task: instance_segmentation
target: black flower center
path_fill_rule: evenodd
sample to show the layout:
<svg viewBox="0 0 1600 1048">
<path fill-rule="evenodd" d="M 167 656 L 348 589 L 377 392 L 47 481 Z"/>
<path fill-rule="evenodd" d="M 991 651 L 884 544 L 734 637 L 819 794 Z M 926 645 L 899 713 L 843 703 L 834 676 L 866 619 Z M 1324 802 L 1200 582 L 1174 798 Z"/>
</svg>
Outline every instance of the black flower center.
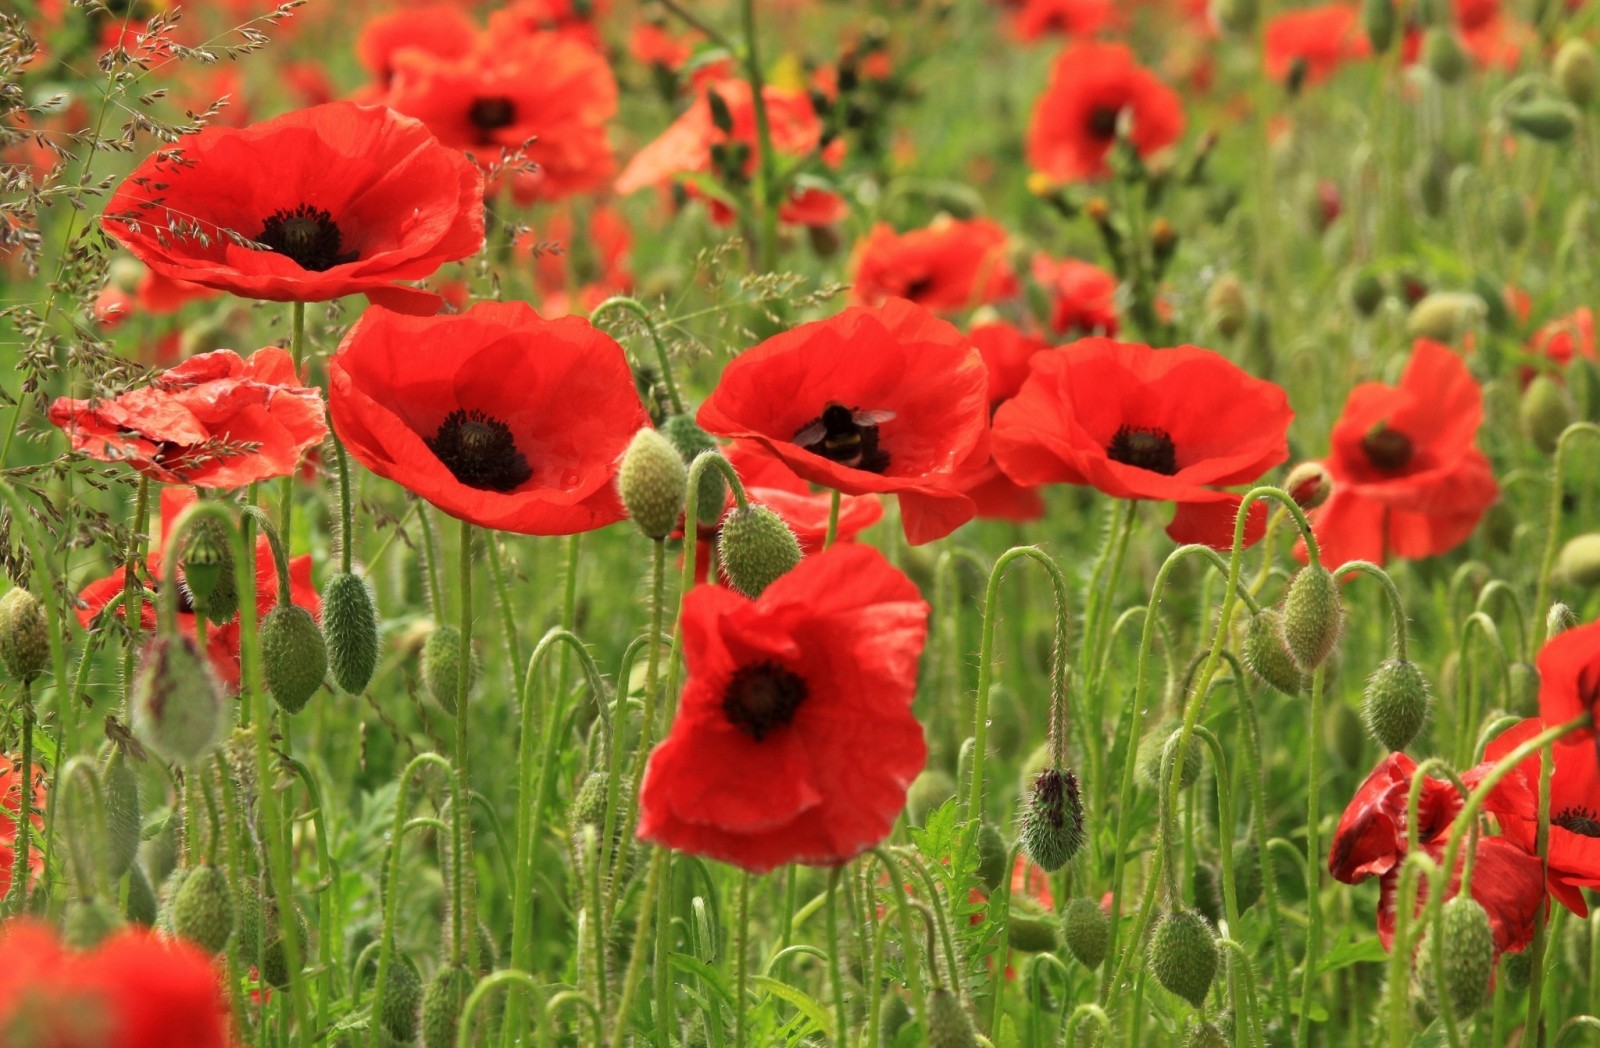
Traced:
<svg viewBox="0 0 1600 1048">
<path fill-rule="evenodd" d="M 1093 138 L 1099 140 L 1109 140 L 1115 137 L 1120 108 L 1107 105 L 1097 105 L 1090 110 L 1086 124 L 1087 133 Z"/>
<path fill-rule="evenodd" d="M 930 275 L 924 275 L 910 281 L 906 284 L 903 296 L 912 301 L 920 301 L 932 288 L 934 284 L 934 278 Z"/>
<path fill-rule="evenodd" d="M 1593 809 L 1582 807 L 1573 807 L 1565 810 L 1552 818 L 1552 825 L 1558 826 L 1578 835 L 1591 838 L 1600 838 L 1600 818 Z"/>
<path fill-rule="evenodd" d="M 801 677 L 776 662 L 764 661 L 743 666 L 733 674 L 724 692 L 722 708 L 730 723 L 759 742 L 773 731 L 789 724 L 807 695 L 806 683 Z"/>
<path fill-rule="evenodd" d="M 353 261 L 358 257 L 358 252 L 341 253 L 341 232 L 328 211 L 303 204 L 292 210 L 279 210 L 267 219 L 263 230 L 255 239 L 272 251 L 286 256 L 308 271 L 319 272 Z"/>
<path fill-rule="evenodd" d="M 511 125 L 515 122 L 516 108 L 511 98 L 504 96 L 489 96 L 474 99 L 469 109 L 469 119 L 473 125 L 486 134 Z"/>
<path fill-rule="evenodd" d="M 1362 448 L 1372 466 L 1376 469 L 1384 472 L 1393 473 L 1401 471 L 1408 465 L 1414 450 L 1412 442 L 1406 435 L 1383 424 L 1379 424 L 1362 439 Z"/>
<path fill-rule="evenodd" d="M 1171 477 L 1178 471 L 1174 444 L 1167 432 L 1158 428 L 1136 428 L 1125 425 L 1119 428 L 1107 448 L 1108 457 L 1114 461 Z"/>
<path fill-rule="evenodd" d="M 512 491 L 530 479 L 533 472 L 526 458 L 517 448 L 514 437 L 506 424 L 478 410 L 465 411 L 457 409 L 449 414 L 433 437 L 424 439 L 427 446 L 460 482 L 470 487 L 503 493 Z"/>
</svg>

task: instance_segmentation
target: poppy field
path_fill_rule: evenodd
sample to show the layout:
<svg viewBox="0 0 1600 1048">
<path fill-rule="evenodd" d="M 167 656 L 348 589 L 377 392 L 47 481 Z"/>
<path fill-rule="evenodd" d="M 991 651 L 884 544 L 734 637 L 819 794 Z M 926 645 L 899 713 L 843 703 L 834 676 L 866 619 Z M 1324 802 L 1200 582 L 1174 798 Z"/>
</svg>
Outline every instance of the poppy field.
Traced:
<svg viewBox="0 0 1600 1048">
<path fill-rule="evenodd" d="M 322 0 L 9 0 L 0 20 L 0 760 L 0 1048 L 384 1048 L 388 1046 L 1054 1048 L 1059 1046 L 1561 1048 L 1600 1044 L 1600 466 L 1600 14 L 1583 0 Z"/>
</svg>

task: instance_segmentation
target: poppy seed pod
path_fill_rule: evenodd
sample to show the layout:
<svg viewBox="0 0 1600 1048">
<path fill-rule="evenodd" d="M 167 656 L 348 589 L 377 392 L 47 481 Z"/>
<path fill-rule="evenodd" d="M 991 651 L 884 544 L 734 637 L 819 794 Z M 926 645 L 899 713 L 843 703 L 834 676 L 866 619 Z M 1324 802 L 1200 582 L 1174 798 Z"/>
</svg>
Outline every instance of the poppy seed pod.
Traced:
<svg viewBox="0 0 1600 1048">
<path fill-rule="evenodd" d="M 188 589 L 192 605 L 213 622 L 220 625 L 231 621 L 238 609 L 232 553 L 225 523 L 211 516 L 199 516 L 189 527 L 180 561 L 183 583 Z"/>
<path fill-rule="evenodd" d="M 1332 652 L 1342 630 L 1342 607 L 1338 585 L 1331 573 L 1321 566 L 1307 566 L 1297 573 L 1284 599 L 1282 624 L 1284 641 L 1289 653 L 1303 672 L 1309 673 L 1322 664 Z"/>
<path fill-rule="evenodd" d="M 10 590 L 0 600 L 0 659 L 11 677 L 27 684 L 40 676 L 49 662 L 50 652 L 48 623 L 43 606 L 31 591 L 18 587 Z"/>
<path fill-rule="evenodd" d="M 1285 645 L 1282 634 L 1282 612 L 1276 608 L 1267 608 L 1250 619 L 1241 650 L 1246 666 L 1260 679 L 1285 695 L 1294 696 L 1300 694 L 1304 686 L 1304 677 Z"/>
<path fill-rule="evenodd" d="M 1036 777 L 1022 813 L 1020 835 L 1024 853 L 1033 862 L 1047 872 L 1054 872 L 1071 860 L 1085 840 L 1084 817 L 1077 776 L 1070 770 L 1047 768 Z"/>
<path fill-rule="evenodd" d="M 352 572 L 338 572 L 328 579 L 323 591 L 322 624 L 326 642 L 328 667 L 336 684 L 347 693 L 358 694 L 364 690 L 376 669 L 380 646 L 379 623 L 373 595 L 366 579 Z"/>
<path fill-rule="evenodd" d="M 1200 1008 L 1208 994 L 1218 968 L 1218 949 L 1212 928 L 1198 912 L 1192 909 L 1181 909 L 1164 914 L 1159 918 L 1148 948 L 1150 970 L 1165 989 L 1188 1001 L 1195 1008 Z"/>
<path fill-rule="evenodd" d="M 1586 107 L 1593 101 L 1600 73 L 1594 49 L 1588 42 L 1579 37 L 1567 40 L 1558 51 L 1553 64 L 1553 76 L 1558 87 L 1565 97 L 1579 107 Z"/>
<path fill-rule="evenodd" d="M 1369 735 L 1391 750 L 1402 750 L 1415 738 L 1425 722 L 1432 704 L 1432 700 L 1427 681 L 1416 664 L 1406 660 L 1392 659 L 1382 663 L 1368 680 L 1363 696 L 1362 717 Z"/>
<path fill-rule="evenodd" d="M 677 450 L 687 466 L 691 466 L 699 455 L 706 452 L 717 452 L 720 446 L 716 440 L 696 423 L 693 417 L 687 414 L 669 416 L 662 424 L 660 431 Z M 721 470 L 708 468 L 702 473 L 695 496 L 697 520 L 699 527 L 714 527 L 721 517 L 727 498 L 727 484 Z"/>
<path fill-rule="evenodd" d="M 1424 338 L 1443 343 L 1452 343 L 1486 315 L 1487 307 L 1481 298 L 1472 293 L 1440 291 L 1427 294 L 1414 305 L 1407 319 L 1407 334 L 1414 338 Z"/>
<path fill-rule="evenodd" d="M 133 684 L 129 712 L 133 733 L 146 746 L 169 763 L 193 765 L 216 748 L 227 721 L 220 688 L 207 659 L 202 656 L 191 639 L 180 636 L 156 636 L 145 646 Z"/>
<path fill-rule="evenodd" d="M 262 664 L 265 683 L 272 697 L 285 712 L 293 714 L 302 710 L 323 682 L 328 666 L 327 648 L 315 619 L 309 611 L 297 605 L 280 603 L 264 616 L 259 631 L 262 648 Z"/>
<path fill-rule="evenodd" d="M 730 511 L 718 535 L 718 552 L 723 572 L 731 588 L 752 598 L 758 597 L 769 585 L 798 564 L 802 556 L 798 539 L 782 518 L 765 506 L 753 503 Z"/>
<path fill-rule="evenodd" d="M 226 946 L 234 927 L 234 915 L 231 889 L 223 872 L 213 864 L 193 868 L 184 879 L 172 900 L 170 917 L 173 933 L 195 944 L 214 956 Z"/>
<path fill-rule="evenodd" d="M 940 986 L 934 989 L 927 997 L 927 1045 L 931 1048 L 977 1048 L 978 1042 L 976 1030 L 966 1007 L 958 995 L 947 987 Z"/>
<path fill-rule="evenodd" d="M 459 674 L 467 673 L 467 689 L 469 693 L 474 683 L 476 667 L 469 652 L 464 652 L 460 630 L 454 625 L 442 624 L 435 627 L 424 645 L 422 656 L 422 677 L 427 692 L 443 710 L 453 716 L 457 714 L 457 699 L 460 688 Z"/>
<path fill-rule="evenodd" d="M 1061 916 L 1062 933 L 1067 947 L 1077 961 L 1090 969 L 1099 967 L 1109 950 L 1110 938 L 1110 918 L 1095 900 L 1082 896 L 1068 903 Z"/>
<path fill-rule="evenodd" d="M 466 1000 L 474 985 L 474 979 L 464 966 L 455 965 L 441 968 L 429 983 L 423 995 L 421 1005 L 421 1035 L 424 1048 L 452 1048 L 456 1044 L 458 1021 Z"/>
<path fill-rule="evenodd" d="M 620 497 L 629 516 L 648 538 L 663 540 L 677 525 L 684 508 L 687 482 L 687 469 L 678 451 L 668 439 L 656 430 L 646 428 L 638 431 L 623 454 L 617 480 Z"/>
</svg>

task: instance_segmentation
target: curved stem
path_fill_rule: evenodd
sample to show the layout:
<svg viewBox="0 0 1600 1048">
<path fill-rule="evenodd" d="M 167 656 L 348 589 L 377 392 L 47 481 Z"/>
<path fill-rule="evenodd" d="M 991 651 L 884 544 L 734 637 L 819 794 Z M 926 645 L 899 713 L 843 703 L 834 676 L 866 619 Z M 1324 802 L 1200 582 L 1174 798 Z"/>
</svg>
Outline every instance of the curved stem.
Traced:
<svg viewBox="0 0 1600 1048">
<path fill-rule="evenodd" d="M 592 309 L 589 319 L 592 326 L 600 327 L 599 318 L 608 311 L 621 310 L 633 313 L 644 325 L 654 345 L 663 381 L 675 414 L 684 414 L 685 407 L 675 380 L 669 355 L 649 310 L 635 298 L 620 295 L 608 298 Z M 699 489 L 691 487 L 691 491 Z"/>
<path fill-rule="evenodd" d="M 1563 468 L 1566 454 L 1573 440 L 1584 434 L 1600 437 L 1600 425 L 1588 422 L 1576 422 L 1566 428 L 1559 436 L 1553 456 L 1551 487 L 1548 505 L 1546 546 L 1541 561 L 1534 604 L 1536 649 L 1544 643 L 1547 629 L 1545 615 L 1548 609 L 1551 578 L 1559 545 Z"/>
<path fill-rule="evenodd" d="M 533 1002 L 535 1016 L 543 1018 L 546 1010 L 541 1005 L 539 986 L 530 974 L 516 969 L 501 969 L 479 980 L 464 1002 L 457 1024 L 455 1044 L 460 1048 L 466 1048 L 473 1043 L 472 1033 L 474 1021 L 481 1002 L 492 992 L 502 986 L 514 985 L 524 989 Z M 537 1025 L 542 1026 L 542 1020 Z"/>
<path fill-rule="evenodd" d="M 1348 561 L 1333 572 L 1334 581 L 1342 582 L 1346 576 L 1357 573 L 1364 573 L 1378 580 L 1383 586 L 1390 605 L 1395 634 L 1395 649 L 1397 658 L 1401 661 L 1407 661 L 1407 634 L 1406 619 L 1403 602 L 1397 586 L 1390 575 L 1378 565 L 1367 561 Z"/>
</svg>

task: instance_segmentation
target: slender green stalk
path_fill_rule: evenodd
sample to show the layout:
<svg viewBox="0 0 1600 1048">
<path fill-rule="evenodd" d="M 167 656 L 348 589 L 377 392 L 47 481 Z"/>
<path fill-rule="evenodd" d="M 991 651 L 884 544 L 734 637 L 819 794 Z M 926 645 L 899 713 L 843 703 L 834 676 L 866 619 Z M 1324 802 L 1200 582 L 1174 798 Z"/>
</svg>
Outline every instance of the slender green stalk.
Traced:
<svg viewBox="0 0 1600 1048">
<path fill-rule="evenodd" d="M 670 356 L 652 316 L 646 307 L 636 299 L 629 296 L 613 296 L 600 303 L 590 312 L 590 323 L 598 327 L 602 316 L 613 310 L 620 310 L 632 313 L 640 319 L 652 340 L 661 374 L 674 414 L 684 414 L 685 407 L 675 380 Z"/>
<path fill-rule="evenodd" d="M 780 187 L 778 181 L 770 118 L 766 104 L 764 79 L 760 60 L 754 0 L 741 0 L 745 74 L 749 82 L 757 135 L 757 164 L 755 184 L 755 198 L 760 235 L 757 253 L 757 265 L 761 272 L 772 272 L 776 268 Z"/>
<path fill-rule="evenodd" d="M 455 718 L 455 772 L 451 805 L 452 905 L 452 921 L 451 964 L 458 967 L 465 965 L 469 908 L 466 884 L 470 876 L 471 842 L 467 824 L 470 818 L 470 800 L 469 748 L 467 726 L 469 718 L 468 694 L 471 677 L 469 670 L 472 640 L 472 524 L 462 519 L 460 526 L 459 560 L 457 573 L 462 664 L 458 670 Z"/>
<path fill-rule="evenodd" d="M 1535 625 L 1536 648 L 1545 641 L 1547 633 L 1546 613 L 1549 607 L 1549 595 L 1555 561 L 1559 546 L 1561 509 L 1563 498 L 1562 480 L 1565 457 L 1572 442 L 1580 435 L 1600 436 L 1600 425 L 1587 422 L 1576 422 L 1566 428 L 1558 438 L 1552 461 L 1552 475 L 1546 522 L 1546 543 L 1540 567 L 1533 610 Z"/>
<path fill-rule="evenodd" d="M 292 327 L 290 349 L 294 372 L 294 382 L 298 383 L 303 380 L 302 369 L 304 353 L 305 329 L 305 302 L 295 301 L 292 305 Z M 292 471 L 280 481 L 280 501 L 278 519 L 278 527 L 286 542 L 291 542 L 295 473 Z"/>
<path fill-rule="evenodd" d="M 830 493 L 830 505 L 828 522 L 824 542 L 824 548 L 832 547 L 837 538 L 842 495 L 839 489 L 833 489 Z"/>
<path fill-rule="evenodd" d="M 839 918 L 837 905 L 838 885 L 843 867 L 836 866 L 830 870 L 826 895 L 827 900 L 825 918 L 835 1026 L 835 1044 L 846 1045 L 851 1043 L 849 1036 L 850 1025 L 845 1000 L 845 986 L 838 928 Z"/>
<path fill-rule="evenodd" d="M 141 473 L 138 485 L 128 548 L 125 552 L 123 600 L 124 615 L 129 635 L 123 653 L 122 717 L 126 720 L 128 703 L 134 675 L 135 661 L 142 637 L 142 620 L 144 604 L 144 588 L 140 575 L 145 559 L 144 547 L 149 519 L 149 478 Z"/>
<path fill-rule="evenodd" d="M 3 908 L 7 915 L 21 914 L 26 908 L 30 879 L 29 859 L 33 827 L 31 815 L 34 809 L 33 787 L 34 775 L 33 761 L 35 714 L 30 680 L 23 680 L 18 701 L 21 737 L 21 753 L 18 765 L 20 801 L 15 825 L 10 888 Z"/>
<path fill-rule="evenodd" d="M 1326 673 L 1325 665 L 1319 665 L 1312 674 L 1311 700 L 1308 712 L 1308 737 L 1313 743 L 1308 746 L 1307 825 L 1307 904 L 1309 920 L 1303 969 L 1301 1002 L 1295 1042 L 1302 1046 L 1309 1045 L 1312 1037 L 1311 1005 L 1313 992 L 1317 978 L 1317 960 L 1321 946 L 1322 917 L 1321 894 L 1320 800 L 1321 755 L 1322 747 L 1315 742 L 1321 730 L 1324 682 Z"/>
</svg>

